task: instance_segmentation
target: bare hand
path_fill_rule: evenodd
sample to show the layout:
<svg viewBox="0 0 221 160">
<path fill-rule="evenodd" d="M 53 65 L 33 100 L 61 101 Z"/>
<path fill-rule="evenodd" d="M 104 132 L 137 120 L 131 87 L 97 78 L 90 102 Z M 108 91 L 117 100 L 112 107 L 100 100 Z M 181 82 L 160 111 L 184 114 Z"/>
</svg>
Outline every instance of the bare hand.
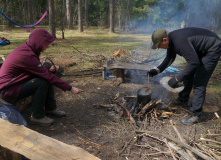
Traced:
<svg viewBox="0 0 221 160">
<path fill-rule="evenodd" d="M 54 72 L 58 70 L 59 68 L 60 67 L 56 65 L 52 65 L 49 70 L 50 72 Z"/>
<path fill-rule="evenodd" d="M 77 94 L 82 92 L 84 90 L 82 90 L 78 88 L 72 87 L 71 91 L 73 94 Z"/>
</svg>

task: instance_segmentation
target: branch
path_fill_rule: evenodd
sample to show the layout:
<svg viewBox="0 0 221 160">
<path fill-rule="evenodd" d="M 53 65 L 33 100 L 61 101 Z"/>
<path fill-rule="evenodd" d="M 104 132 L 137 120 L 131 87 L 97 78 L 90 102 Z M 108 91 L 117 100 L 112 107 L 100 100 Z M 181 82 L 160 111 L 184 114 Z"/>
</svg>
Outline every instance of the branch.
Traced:
<svg viewBox="0 0 221 160">
<path fill-rule="evenodd" d="M 185 139 L 183 139 L 175 125 L 173 123 L 171 119 L 170 122 L 174 129 L 178 137 L 182 142 L 186 143 Z M 191 159 L 196 160 L 197 160 L 194 156 L 190 150 L 186 150 L 189 155 L 191 158 Z"/>
<path fill-rule="evenodd" d="M 185 150 L 179 147 L 173 143 L 172 142 L 168 142 L 168 145 L 178 153 L 181 155 L 182 155 L 182 157 L 186 160 L 192 160 L 192 159 L 185 151 Z"/>
<path fill-rule="evenodd" d="M 183 142 L 182 142 L 175 138 L 168 135 L 163 134 L 155 132 L 143 130 L 136 130 L 136 132 L 135 130 L 136 134 L 142 134 L 144 133 L 149 134 L 153 134 L 163 136 L 166 138 L 175 142 L 190 150 L 202 158 L 207 160 L 211 160 L 211 158 L 206 155 L 202 153 L 198 150 L 194 148 Z"/>
</svg>

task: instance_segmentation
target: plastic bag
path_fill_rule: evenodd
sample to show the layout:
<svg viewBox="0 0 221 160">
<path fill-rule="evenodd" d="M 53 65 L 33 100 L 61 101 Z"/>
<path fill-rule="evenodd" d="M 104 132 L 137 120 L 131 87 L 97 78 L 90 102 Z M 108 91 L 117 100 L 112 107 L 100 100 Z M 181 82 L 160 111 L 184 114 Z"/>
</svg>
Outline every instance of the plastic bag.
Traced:
<svg viewBox="0 0 221 160">
<path fill-rule="evenodd" d="M 15 124 L 24 125 L 26 128 L 27 126 L 27 122 L 23 116 L 21 114 L 15 107 L 10 104 L 6 104 L 0 103 L 0 118 L 1 118 L 7 121 Z"/>
</svg>

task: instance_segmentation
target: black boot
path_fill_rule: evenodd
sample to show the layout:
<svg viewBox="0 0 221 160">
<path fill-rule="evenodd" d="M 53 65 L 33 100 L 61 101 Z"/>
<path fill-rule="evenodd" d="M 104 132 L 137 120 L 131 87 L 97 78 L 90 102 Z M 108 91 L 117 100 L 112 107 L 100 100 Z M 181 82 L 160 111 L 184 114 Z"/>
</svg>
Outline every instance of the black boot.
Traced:
<svg viewBox="0 0 221 160">
<path fill-rule="evenodd" d="M 188 113 L 185 117 L 181 119 L 181 123 L 185 125 L 192 125 L 201 121 L 201 116 L 196 116 L 192 113 Z"/>
</svg>

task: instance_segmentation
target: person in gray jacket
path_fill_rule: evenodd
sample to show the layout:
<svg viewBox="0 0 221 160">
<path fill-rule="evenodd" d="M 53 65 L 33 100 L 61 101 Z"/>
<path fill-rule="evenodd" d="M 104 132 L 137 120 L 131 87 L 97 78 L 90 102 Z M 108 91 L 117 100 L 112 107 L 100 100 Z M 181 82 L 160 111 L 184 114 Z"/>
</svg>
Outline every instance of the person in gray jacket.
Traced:
<svg viewBox="0 0 221 160">
<path fill-rule="evenodd" d="M 179 94 L 178 99 L 174 103 L 178 105 L 182 105 L 187 107 L 187 104 L 189 100 L 190 94 L 193 88 L 193 97 L 192 102 L 190 107 L 190 111 L 180 122 L 186 125 L 191 125 L 200 121 L 201 120 L 202 108 L 205 98 L 207 85 L 210 78 L 220 58 L 221 54 L 221 40 L 218 35 L 206 29 L 200 28 L 188 27 L 181 29 L 175 30 L 171 32 L 168 32 L 164 29 L 159 29 L 153 32 L 152 37 L 153 44 L 152 49 L 162 48 L 163 49 L 167 49 L 167 53 L 165 58 L 161 64 L 155 69 L 151 69 L 148 73 L 151 77 L 156 75 L 162 72 L 173 63 L 175 59 L 177 54 L 184 57 L 187 62 L 187 64 L 183 71 L 169 80 L 168 85 L 173 88 L 175 88 L 179 82 L 183 82 L 184 88 Z"/>
</svg>

